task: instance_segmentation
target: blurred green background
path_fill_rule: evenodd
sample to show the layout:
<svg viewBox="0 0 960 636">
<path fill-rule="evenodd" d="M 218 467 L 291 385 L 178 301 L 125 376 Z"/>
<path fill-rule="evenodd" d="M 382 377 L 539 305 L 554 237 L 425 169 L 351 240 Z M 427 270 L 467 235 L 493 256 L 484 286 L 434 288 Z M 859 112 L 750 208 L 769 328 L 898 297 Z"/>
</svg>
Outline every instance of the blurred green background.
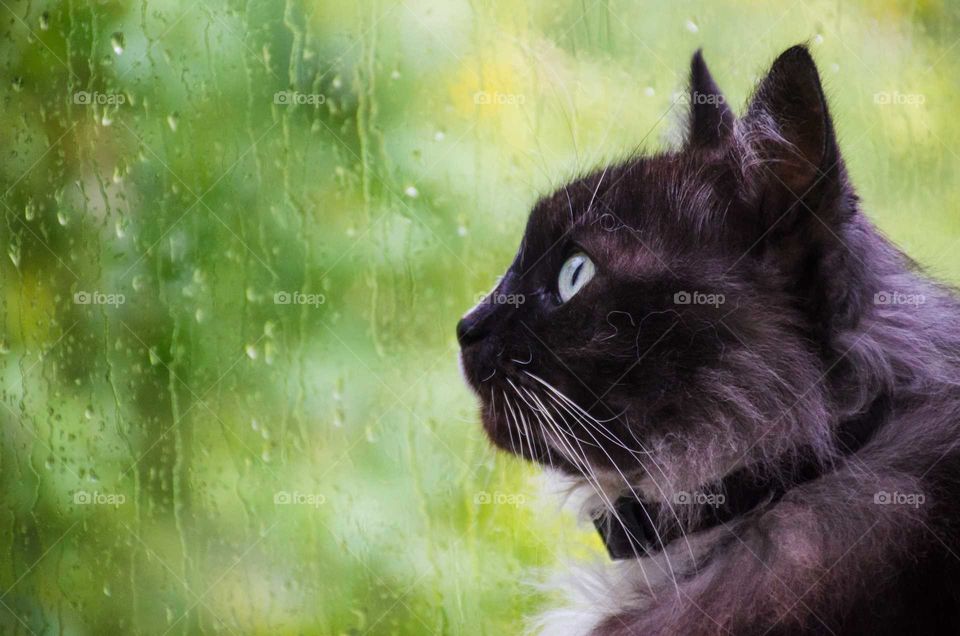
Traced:
<svg viewBox="0 0 960 636">
<path fill-rule="evenodd" d="M 699 45 L 730 100 L 741 104 L 776 53 L 797 42 L 809 42 L 821 66 L 847 162 L 872 219 L 939 277 L 960 282 L 958 193 L 960 6 L 946 0 L 620 2 L 615 0 L 334 2 L 182 0 L 29 2 L 0 1 L 0 249 L 0 423 L 0 634 L 500 634 L 521 632 L 524 617 L 548 601 L 525 583 L 563 558 L 603 558 L 595 538 L 542 494 L 537 471 L 489 450 L 456 365 L 455 323 L 510 261 L 532 202 L 568 177 L 644 148 L 657 150 L 676 141 L 688 60 Z"/>
</svg>

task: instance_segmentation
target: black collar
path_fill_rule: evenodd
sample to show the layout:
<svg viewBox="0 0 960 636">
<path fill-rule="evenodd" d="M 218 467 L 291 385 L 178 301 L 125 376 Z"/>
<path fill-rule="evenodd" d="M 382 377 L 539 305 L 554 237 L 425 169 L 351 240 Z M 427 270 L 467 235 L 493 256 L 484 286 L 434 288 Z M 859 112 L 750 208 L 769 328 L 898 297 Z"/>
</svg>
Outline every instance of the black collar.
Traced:
<svg viewBox="0 0 960 636">
<path fill-rule="evenodd" d="M 667 503 L 651 502 L 629 495 L 618 498 L 613 505 L 615 514 L 607 509 L 593 521 L 612 559 L 621 560 L 656 554 L 672 541 L 688 534 L 712 528 L 777 501 L 792 488 L 819 477 L 824 471 L 824 466 L 812 450 L 806 449 L 761 470 L 744 468 L 729 474 L 723 479 L 698 493 L 683 493 L 675 497 L 674 507 L 700 499 L 709 502 L 701 505 L 702 513 L 694 527 L 681 527 L 670 512 Z M 889 406 L 889 400 L 882 397 L 877 399 L 866 413 L 839 426 L 835 437 L 836 447 L 841 456 L 850 456 L 866 444 L 880 425 Z"/>
</svg>

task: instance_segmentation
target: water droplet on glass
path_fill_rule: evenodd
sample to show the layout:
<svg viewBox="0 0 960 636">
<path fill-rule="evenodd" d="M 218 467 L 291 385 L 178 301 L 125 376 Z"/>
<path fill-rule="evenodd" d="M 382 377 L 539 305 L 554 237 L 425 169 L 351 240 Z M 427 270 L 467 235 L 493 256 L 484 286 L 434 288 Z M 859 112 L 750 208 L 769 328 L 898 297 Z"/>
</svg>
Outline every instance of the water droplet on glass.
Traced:
<svg viewBox="0 0 960 636">
<path fill-rule="evenodd" d="M 420 195 L 418 190 L 415 186 L 411 185 L 406 188 L 404 192 L 408 197 L 412 198 L 416 198 Z"/>
<path fill-rule="evenodd" d="M 459 236 L 464 237 L 468 234 L 468 230 L 465 226 L 461 225 L 457 228 L 457 232 Z"/>
<path fill-rule="evenodd" d="M 656 92 L 654 88 L 651 86 L 649 86 L 644 89 L 644 93 L 645 95 L 650 97 L 654 96 Z"/>
<path fill-rule="evenodd" d="M 115 234 L 118 239 L 124 238 L 126 234 L 124 224 L 122 220 L 117 220 L 115 223 Z"/>
<path fill-rule="evenodd" d="M 68 222 L 68 218 L 66 214 L 62 211 L 58 211 L 57 216 L 58 223 L 62 226 L 66 226 Z"/>
<path fill-rule="evenodd" d="M 699 27 L 692 20 L 688 20 L 685 24 L 685 28 L 691 33 L 696 33 L 699 31 Z"/>
<path fill-rule="evenodd" d="M 121 32 L 114 32 L 111 37 L 111 46 L 115 54 L 119 56 L 124 52 L 124 34 Z"/>
<path fill-rule="evenodd" d="M 391 77 L 392 80 L 396 80 L 400 79 L 401 75 L 401 74 L 398 70 L 394 69 L 391 73 L 390 77 Z"/>
<path fill-rule="evenodd" d="M 444 141 L 445 137 L 445 133 L 442 131 L 437 131 L 434 136 L 434 140 L 438 142 Z"/>
<path fill-rule="evenodd" d="M 167 121 L 169 128 L 170 126 L 171 131 L 176 132 L 178 127 L 179 117 L 179 113 L 172 113 L 167 117 Z"/>
<path fill-rule="evenodd" d="M 133 277 L 131 284 L 134 290 L 137 291 L 141 291 L 145 286 L 145 278 L 141 275 L 137 275 Z"/>
<path fill-rule="evenodd" d="M 49 13 L 45 11 L 41 15 L 39 21 L 39 25 L 41 30 L 46 31 L 49 29 Z"/>
<path fill-rule="evenodd" d="M 822 35 L 823 34 L 816 34 L 814 37 L 813 41 L 815 45 L 818 45 L 823 43 L 824 39 Z"/>
<path fill-rule="evenodd" d="M 0 339 L 0 355 L 4 355 L 9 354 L 10 350 L 9 345 L 5 339 Z"/>
<path fill-rule="evenodd" d="M 195 311 L 195 319 L 197 323 L 201 323 L 204 321 L 205 317 L 205 313 L 203 309 L 199 308 Z"/>
<path fill-rule="evenodd" d="M 95 414 L 95 412 L 92 405 L 88 405 L 85 410 L 84 413 L 84 417 L 88 420 L 92 420 Z"/>
<path fill-rule="evenodd" d="M 264 327 L 263 332 L 266 337 L 271 338 L 275 337 L 276 333 L 276 324 L 273 320 L 269 320 L 264 323 Z"/>
<path fill-rule="evenodd" d="M 35 218 L 36 214 L 36 206 L 32 201 L 27 203 L 24 213 L 25 218 L 27 221 L 31 221 Z"/>
<path fill-rule="evenodd" d="M 275 359 L 275 355 L 276 349 L 272 342 L 267 342 L 264 347 L 264 360 L 267 365 L 272 365 Z"/>
<path fill-rule="evenodd" d="M 154 347 L 152 347 L 148 350 L 149 360 L 151 365 L 154 366 L 161 364 L 161 359 Z"/>
<path fill-rule="evenodd" d="M 248 357 L 252 360 L 256 360 L 258 356 L 258 352 L 254 344 L 248 344 L 245 348 L 245 352 Z"/>
<path fill-rule="evenodd" d="M 49 456 L 46 460 L 44 465 L 48 470 L 52 469 L 55 465 L 55 459 L 53 456 Z"/>
<path fill-rule="evenodd" d="M 335 77 L 334 78 L 331 83 L 334 89 L 340 89 L 342 86 L 342 80 L 340 76 L 339 75 Z"/>
<path fill-rule="evenodd" d="M 103 594 L 108 597 L 112 596 L 112 592 L 109 586 L 108 585 L 104 585 L 103 590 Z"/>
<path fill-rule="evenodd" d="M 23 78 L 18 76 L 13 78 L 12 83 L 12 89 L 16 92 L 22 91 L 23 87 Z"/>
</svg>

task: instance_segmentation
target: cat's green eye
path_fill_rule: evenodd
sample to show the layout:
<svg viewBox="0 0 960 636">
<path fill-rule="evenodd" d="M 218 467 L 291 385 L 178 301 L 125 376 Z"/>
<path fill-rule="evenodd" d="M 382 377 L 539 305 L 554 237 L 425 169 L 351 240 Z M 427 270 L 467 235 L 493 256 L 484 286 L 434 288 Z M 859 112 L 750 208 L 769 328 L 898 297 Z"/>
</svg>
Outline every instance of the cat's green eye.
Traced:
<svg viewBox="0 0 960 636">
<path fill-rule="evenodd" d="M 558 278 L 558 291 L 562 301 L 566 302 L 577 293 L 588 282 L 594 277 L 596 269 L 592 260 L 585 254 L 579 252 L 570 256 L 564 263 L 560 270 Z"/>
</svg>

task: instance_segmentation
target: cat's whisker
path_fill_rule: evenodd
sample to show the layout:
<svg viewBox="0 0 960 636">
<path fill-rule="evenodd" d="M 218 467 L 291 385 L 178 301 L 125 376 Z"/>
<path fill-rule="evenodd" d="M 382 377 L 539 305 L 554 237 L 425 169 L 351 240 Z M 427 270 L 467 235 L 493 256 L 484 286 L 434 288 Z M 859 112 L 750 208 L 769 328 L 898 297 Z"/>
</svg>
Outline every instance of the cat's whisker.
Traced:
<svg viewBox="0 0 960 636">
<path fill-rule="evenodd" d="M 657 542 L 660 544 L 663 556 L 679 597 L 680 593 L 678 580 L 671 561 L 666 547 L 666 543 L 663 539 L 655 522 L 644 505 L 639 507 L 648 521 L 655 534 Z M 601 451 L 607 458 L 630 492 L 639 502 L 642 498 L 636 491 L 631 482 L 621 470 L 614 459 L 603 447 L 599 440 L 593 434 L 589 428 L 584 427 L 584 431 L 596 442 Z M 546 413 L 546 408 L 535 395 L 530 394 L 530 397 L 540 403 Z"/>
<path fill-rule="evenodd" d="M 577 411 L 581 417 L 599 426 L 606 422 L 612 420 L 599 420 L 588 413 L 577 404 L 558 389 L 538 376 L 525 370 L 525 374 L 542 384 L 553 394 L 559 398 L 565 403 Z M 618 438 L 606 427 L 601 427 L 604 432 L 604 437 L 633 454 L 643 453 L 649 455 L 649 451 L 639 450 L 628 447 L 623 441 Z"/>
<path fill-rule="evenodd" d="M 642 453 L 633 453 L 634 458 L 640 465 L 641 469 L 646 475 L 651 476 L 651 482 L 659 493 L 661 499 L 676 522 L 682 538 L 692 561 L 696 560 L 687 536 L 684 524 L 671 502 L 669 497 L 656 479 L 652 478 L 649 470 L 640 455 L 644 453 L 661 474 L 666 479 L 665 473 L 652 455 L 646 452 Z M 561 407 L 576 420 L 580 420 L 585 426 L 597 426 L 586 419 L 578 418 L 576 414 L 566 409 L 560 401 L 554 398 L 554 404 Z M 635 497 L 639 498 L 630 483 L 612 460 L 611 461 Z M 642 443 L 634 436 L 635 440 L 642 447 Z M 587 433 L 594 437 L 588 429 Z"/>
<path fill-rule="evenodd" d="M 630 545 L 630 549 L 634 556 L 651 595 L 656 599 L 657 595 L 655 589 L 648 576 L 638 548 L 639 541 L 628 528 L 617 511 L 614 505 L 600 484 L 599 479 L 586 457 L 586 453 L 581 446 L 579 456 L 568 442 L 569 438 L 564 430 L 551 418 L 548 422 L 554 429 L 558 435 L 561 442 L 567 449 L 571 457 L 575 458 L 574 465 L 579 467 L 585 480 L 594 490 L 612 519 L 621 526 Z M 655 561 L 651 561 L 665 574 L 663 568 Z"/>
<path fill-rule="evenodd" d="M 516 428 L 518 436 L 519 456 L 523 457 L 524 448 L 523 441 L 526 436 L 519 423 L 519 419 L 509 398 L 505 393 L 504 397 L 511 415 L 511 420 L 514 427 Z M 529 438 L 528 441 L 528 446 L 529 444 Z"/>
<path fill-rule="evenodd" d="M 586 425 L 592 427 L 610 440 L 630 452 L 640 465 L 641 469 L 649 476 L 650 473 L 640 455 L 645 454 L 666 480 L 666 475 L 660 466 L 649 452 L 644 449 L 643 444 L 633 435 L 634 439 L 642 449 L 642 453 L 634 450 L 624 444 L 605 426 L 587 413 L 568 397 L 549 383 L 534 374 L 525 372 L 531 377 L 543 384 L 552 394 L 554 402 L 577 420 L 581 420 Z M 695 561 L 694 553 L 688 539 L 683 523 L 665 492 L 656 479 L 650 479 L 677 523 L 683 540 L 692 561 Z M 633 494 L 637 496 L 632 486 L 611 458 L 611 461 Z M 560 399 L 575 408 L 582 416 L 579 417 L 562 403 Z M 590 436 L 596 440 L 589 430 L 585 429 Z"/>
<path fill-rule="evenodd" d="M 577 441 L 577 445 L 581 448 L 579 456 L 569 443 L 563 440 L 564 444 L 575 459 L 575 465 L 579 466 L 585 478 L 600 498 L 611 515 L 623 529 L 630 544 L 631 550 L 640 564 L 643 575 L 651 589 L 640 556 L 637 539 L 626 526 L 616 509 L 613 503 L 600 485 L 599 478 L 586 456 L 586 452 Z M 524 388 L 523 392 L 531 399 L 537 402 L 541 405 L 536 407 L 528 401 L 512 382 L 508 380 L 520 398 L 524 401 L 534 414 L 542 413 L 547 419 L 545 423 L 556 431 L 561 438 L 570 439 L 571 435 L 558 424 L 540 400 L 530 391 Z M 666 556 L 669 572 L 664 570 L 658 563 L 657 566 L 663 574 L 670 576 L 677 587 L 677 580 L 669 560 Z M 538 416 L 538 421 L 544 422 Z"/>
<path fill-rule="evenodd" d="M 541 425 L 540 429 L 543 434 L 543 446 L 549 463 L 551 467 L 553 467 L 551 451 L 550 446 L 546 437 L 546 428 L 541 420 L 540 416 L 536 411 L 532 411 L 532 415 L 537 418 L 537 420 Z"/>
<path fill-rule="evenodd" d="M 585 214 L 589 214 L 591 210 L 597 194 L 601 186 L 610 166 L 606 166 L 603 170 L 599 179 L 595 187 L 590 200 L 586 208 Z"/>
<path fill-rule="evenodd" d="M 534 451 L 533 444 L 532 435 L 526 420 L 524 420 L 523 423 L 525 435 L 527 437 L 528 447 L 530 451 L 530 456 L 531 460 L 536 460 L 536 455 Z M 520 399 L 517 404 L 517 409 L 519 413 L 521 410 L 521 402 L 527 402 L 520 393 L 515 384 L 508 378 L 507 381 L 516 394 Z"/>
<path fill-rule="evenodd" d="M 527 360 L 523 361 L 511 358 L 511 362 L 515 363 L 522 366 L 528 365 L 532 362 L 533 358 L 533 352 L 532 347 L 528 346 L 529 356 Z"/>
<path fill-rule="evenodd" d="M 640 452 L 633 450 L 624 444 L 606 427 L 599 421 L 591 416 L 556 388 L 541 380 L 546 386 L 554 392 L 554 401 L 576 419 L 581 419 L 584 424 L 592 427 L 609 439 L 631 453 L 640 465 L 645 474 L 651 477 L 651 482 L 658 492 L 661 498 L 666 504 L 669 511 L 675 520 L 692 562 L 695 562 L 694 554 L 688 539 L 684 524 L 671 502 L 670 498 L 661 486 L 658 480 L 653 477 L 646 465 L 641 455 L 645 455 L 646 459 L 650 461 L 665 481 L 668 479 L 664 470 L 629 427 L 627 429 L 640 448 Z M 576 413 L 570 411 L 557 397 L 561 398 L 568 404 L 574 407 L 582 415 L 578 418 Z"/>
<path fill-rule="evenodd" d="M 543 437 L 545 451 L 549 459 L 550 453 L 550 429 L 548 423 L 544 422 L 539 412 L 535 410 L 531 410 L 532 417 L 535 418 L 540 427 L 541 436 Z"/>
<path fill-rule="evenodd" d="M 505 405 L 503 410 L 504 414 L 504 418 L 506 421 L 506 427 L 508 436 L 510 440 L 511 452 L 516 456 L 516 446 L 513 435 L 512 428 L 506 406 L 506 402 L 507 398 L 505 392 L 501 391 L 504 401 Z M 493 398 L 493 391 L 491 388 L 491 395 Z"/>
</svg>

